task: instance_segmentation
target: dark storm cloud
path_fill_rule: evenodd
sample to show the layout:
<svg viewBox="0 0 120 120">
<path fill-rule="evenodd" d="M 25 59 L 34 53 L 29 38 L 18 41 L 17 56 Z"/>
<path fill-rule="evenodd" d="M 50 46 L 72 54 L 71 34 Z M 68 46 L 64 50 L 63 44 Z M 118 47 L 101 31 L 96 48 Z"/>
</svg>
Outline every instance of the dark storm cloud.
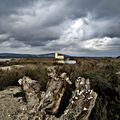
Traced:
<svg viewBox="0 0 120 120">
<path fill-rule="evenodd" d="M 17 11 L 16 10 L 22 7 L 25 7 L 30 5 L 34 3 L 30 0 L 0 0 L 0 16 L 4 15 L 2 16 L 4 16 L 8 15 L 12 13 L 16 13 L 17 15 Z"/>
<path fill-rule="evenodd" d="M 50 51 L 59 51 L 66 52 L 74 54 L 81 54 L 83 53 L 87 55 L 89 53 L 96 52 L 99 54 L 103 54 L 103 50 L 107 53 L 108 49 L 113 55 L 113 51 L 115 51 L 119 54 L 120 49 L 119 44 L 120 46 L 120 35 L 119 31 L 120 27 L 120 0 L 0 0 L 0 42 L 1 46 L 0 47 L 0 51 L 4 52 L 10 49 L 11 51 L 18 47 L 20 48 L 18 52 L 24 52 L 23 47 L 29 51 L 26 52 L 30 52 L 43 51 L 41 52 Z M 31 51 L 36 48 L 37 50 Z M 87 46 L 88 42 L 90 46 Z"/>
</svg>

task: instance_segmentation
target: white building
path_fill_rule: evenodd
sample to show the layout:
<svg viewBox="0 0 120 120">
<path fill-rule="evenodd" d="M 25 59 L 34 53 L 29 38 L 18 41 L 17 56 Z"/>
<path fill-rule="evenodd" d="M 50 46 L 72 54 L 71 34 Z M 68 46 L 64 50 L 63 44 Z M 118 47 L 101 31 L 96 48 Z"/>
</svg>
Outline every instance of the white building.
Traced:
<svg viewBox="0 0 120 120">
<path fill-rule="evenodd" d="M 64 55 L 63 54 L 55 53 L 55 62 L 60 64 L 64 64 Z"/>
</svg>

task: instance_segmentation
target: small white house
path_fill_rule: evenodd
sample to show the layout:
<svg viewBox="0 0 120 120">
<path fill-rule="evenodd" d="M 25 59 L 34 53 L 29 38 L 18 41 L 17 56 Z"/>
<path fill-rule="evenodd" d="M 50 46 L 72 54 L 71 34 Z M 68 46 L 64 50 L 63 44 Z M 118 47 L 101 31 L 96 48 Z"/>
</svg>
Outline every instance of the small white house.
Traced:
<svg viewBox="0 0 120 120">
<path fill-rule="evenodd" d="M 64 55 L 63 54 L 55 53 L 55 59 L 56 63 L 63 64 L 64 64 Z"/>
<path fill-rule="evenodd" d="M 68 57 L 67 60 L 65 60 L 65 56 L 64 55 L 59 53 L 55 53 L 55 62 L 59 64 L 76 64 L 76 61 L 74 60 L 70 60 Z"/>
</svg>

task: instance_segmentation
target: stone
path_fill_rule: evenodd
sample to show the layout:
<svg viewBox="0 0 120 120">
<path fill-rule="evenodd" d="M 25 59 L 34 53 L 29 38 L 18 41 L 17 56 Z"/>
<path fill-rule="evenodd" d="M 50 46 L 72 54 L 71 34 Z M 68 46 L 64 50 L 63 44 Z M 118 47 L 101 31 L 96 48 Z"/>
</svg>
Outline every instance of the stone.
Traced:
<svg viewBox="0 0 120 120">
<path fill-rule="evenodd" d="M 40 85 L 37 81 L 25 76 L 19 80 L 18 81 L 20 87 L 9 88 L 0 92 L 0 102 L 3 104 L 0 104 L 0 108 L 1 114 L 0 119 L 11 120 L 88 120 L 90 114 L 93 107 L 94 107 L 97 96 L 97 93 L 90 89 L 90 83 L 89 79 L 81 78 L 83 77 L 78 77 L 75 82 L 75 89 L 76 90 L 72 91 L 72 96 L 69 101 L 68 105 L 63 112 L 63 113 L 58 119 L 56 116 L 57 113 L 59 108 L 60 108 L 60 104 L 64 94 L 67 86 L 71 87 L 72 82 L 70 80 L 66 73 L 62 73 L 58 75 L 54 67 L 49 67 L 48 70 L 48 82 L 46 87 L 46 91 L 40 91 L 41 86 Z M 18 96 L 22 93 L 25 93 L 21 96 Z"/>
<path fill-rule="evenodd" d="M 88 78 L 87 80 L 81 77 L 80 77 L 76 80 L 75 87 L 76 85 L 76 90 L 74 91 L 73 96 L 70 101 L 71 101 L 65 111 L 65 113 L 66 113 L 67 110 L 68 114 L 64 114 L 61 116 L 60 120 L 65 120 L 63 119 L 68 120 L 72 117 L 72 119 L 70 120 L 88 120 L 90 114 L 93 107 L 94 107 L 97 96 L 97 94 L 91 90 L 90 89 L 90 83 Z M 80 95 L 79 96 L 75 96 L 78 95 L 75 93 L 78 93 L 78 89 L 80 91 Z M 84 96 L 81 96 L 81 94 L 84 94 Z M 85 84 L 80 84 L 81 82 Z M 89 101 L 86 100 L 89 99 Z M 75 101 L 74 99 L 75 97 Z"/>
</svg>

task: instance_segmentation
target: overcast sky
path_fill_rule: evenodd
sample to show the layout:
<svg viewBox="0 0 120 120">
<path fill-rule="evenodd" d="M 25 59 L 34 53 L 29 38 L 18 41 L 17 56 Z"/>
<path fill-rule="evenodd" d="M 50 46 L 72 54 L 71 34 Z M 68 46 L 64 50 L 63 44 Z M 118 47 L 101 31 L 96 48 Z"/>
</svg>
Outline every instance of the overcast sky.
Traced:
<svg viewBox="0 0 120 120">
<path fill-rule="evenodd" d="M 36 54 L 56 52 L 56 51 L 67 54 L 85 56 L 118 56 L 120 52 L 120 0 L 0 0 L 0 53 L 4 52 L 11 53 L 32 53 Z"/>
</svg>

